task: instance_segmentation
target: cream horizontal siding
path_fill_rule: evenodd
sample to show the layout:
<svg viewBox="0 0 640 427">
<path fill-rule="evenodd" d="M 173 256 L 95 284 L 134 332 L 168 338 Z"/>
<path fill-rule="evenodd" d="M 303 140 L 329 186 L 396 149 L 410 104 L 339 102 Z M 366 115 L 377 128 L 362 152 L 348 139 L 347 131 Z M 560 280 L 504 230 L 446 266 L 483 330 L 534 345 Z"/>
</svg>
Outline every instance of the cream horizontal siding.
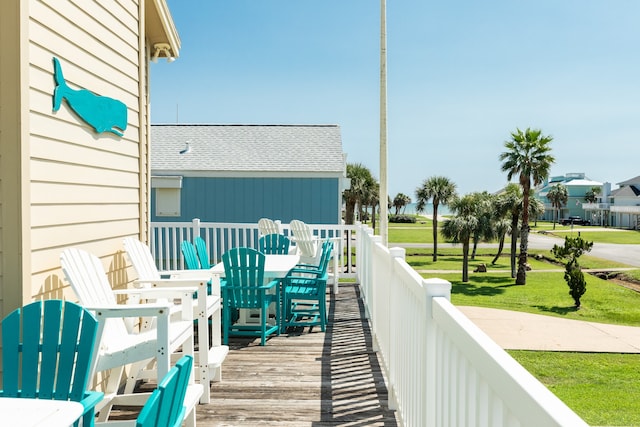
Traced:
<svg viewBox="0 0 640 427">
<path fill-rule="evenodd" d="M 71 235 L 75 235 L 79 243 L 96 242 L 110 239 L 119 236 L 121 240 L 131 233 L 132 228 L 137 227 L 137 217 L 136 219 L 124 220 L 116 222 L 112 221 L 108 223 L 102 222 L 89 222 L 81 224 L 66 225 L 54 227 L 38 228 L 34 228 L 32 232 L 32 237 L 33 251 L 44 250 L 53 247 L 58 248 L 67 246 Z M 47 265 L 36 266 L 34 263 L 34 271 L 47 270 Z M 122 250 L 121 241 L 114 250 Z"/>
<path fill-rule="evenodd" d="M 59 204 L 67 206 L 70 210 L 87 203 L 103 205 L 105 209 L 109 209 L 110 205 L 115 205 L 126 203 L 137 203 L 138 199 L 138 189 L 101 187 L 85 186 L 81 184 L 72 185 L 68 184 L 60 184 L 51 182 L 47 183 L 40 183 L 36 182 L 32 184 L 32 199 L 39 201 L 32 206 L 40 204 Z"/>
<path fill-rule="evenodd" d="M 98 224 L 120 221 L 137 218 L 138 214 L 138 207 L 137 203 L 123 203 L 116 205 L 89 204 L 83 205 L 79 208 L 70 209 L 67 205 L 36 205 L 31 208 L 32 222 L 32 227 L 37 228 L 41 228 L 51 226 L 52 224 L 61 225 L 79 224 L 87 221 L 89 217 L 91 223 Z"/>
<path fill-rule="evenodd" d="M 114 169 L 131 172 L 136 171 L 138 165 L 137 150 L 138 144 L 134 142 L 122 141 L 97 141 L 93 144 L 87 145 L 79 145 L 71 142 L 62 135 L 62 139 L 49 139 L 45 136 L 41 136 L 37 134 L 32 134 L 31 145 L 31 154 L 34 159 L 45 159 L 65 163 L 72 159 L 83 158 L 83 165 L 99 168 Z M 46 120 L 36 119 L 37 125 L 46 126 Z M 78 129 L 77 134 L 86 133 L 85 129 Z"/>
<path fill-rule="evenodd" d="M 66 247 L 79 246 L 101 257 L 105 266 L 117 281 L 128 279 L 122 252 L 122 238 L 140 233 L 140 197 L 139 48 L 138 2 L 134 1 L 31 0 L 29 30 L 29 69 L 31 200 L 31 295 L 35 298 L 74 297 L 60 277 L 59 254 Z M 122 138 L 110 133 L 98 134 L 77 116 L 64 100 L 58 112 L 52 112 L 52 97 L 55 84 L 53 78 L 53 57 L 59 58 L 65 80 L 72 89 L 85 89 L 97 94 L 122 101 L 128 107 L 127 128 Z"/>
</svg>

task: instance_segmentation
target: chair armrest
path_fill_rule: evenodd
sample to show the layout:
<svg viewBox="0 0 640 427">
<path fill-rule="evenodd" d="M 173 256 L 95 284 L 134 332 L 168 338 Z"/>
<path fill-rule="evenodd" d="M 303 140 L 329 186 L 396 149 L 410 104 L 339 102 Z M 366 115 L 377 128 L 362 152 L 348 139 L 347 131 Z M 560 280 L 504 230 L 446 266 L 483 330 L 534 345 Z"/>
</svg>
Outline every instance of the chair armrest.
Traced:
<svg viewBox="0 0 640 427">
<path fill-rule="evenodd" d="M 173 287 L 151 288 L 123 289 L 114 290 L 114 294 L 119 295 L 128 295 L 142 297 L 149 299 L 168 298 L 181 298 L 187 295 L 190 295 L 198 290 L 198 286 L 188 286 L 184 287 Z"/>
<path fill-rule="evenodd" d="M 86 411 L 86 409 L 95 407 L 96 404 L 103 400 L 104 396 L 104 392 L 92 391 L 86 391 L 83 398 L 80 402 L 84 407 Z"/>
<path fill-rule="evenodd" d="M 174 278 L 150 280 L 137 280 L 133 283 L 149 284 L 156 288 L 179 287 L 196 287 L 195 292 L 202 287 L 206 289 L 209 282 L 211 285 L 211 295 L 220 296 L 220 279 L 218 274 L 209 274 L 206 278 L 202 276 L 190 278 Z"/>
<path fill-rule="evenodd" d="M 169 279 L 174 279 L 191 278 L 196 280 L 203 279 L 209 280 L 213 274 L 210 269 L 189 269 L 187 270 L 165 270 L 159 272 L 161 276 L 170 276 Z"/>
<path fill-rule="evenodd" d="M 145 304 L 125 305 L 107 305 L 94 307 L 92 306 L 84 306 L 87 310 L 95 312 L 98 317 L 109 318 L 136 317 L 149 317 L 162 316 L 169 312 L 173 304 L 165 303 L 149 303 Z"/>
</svg>

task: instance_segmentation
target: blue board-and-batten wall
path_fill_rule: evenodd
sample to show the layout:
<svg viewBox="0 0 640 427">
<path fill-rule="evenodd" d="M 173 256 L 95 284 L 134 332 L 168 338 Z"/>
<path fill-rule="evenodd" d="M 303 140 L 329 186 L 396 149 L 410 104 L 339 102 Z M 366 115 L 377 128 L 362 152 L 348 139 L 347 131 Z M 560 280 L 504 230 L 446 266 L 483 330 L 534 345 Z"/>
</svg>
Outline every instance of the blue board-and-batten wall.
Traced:
<svg viewBox="0 0 640 427">
<path fill-rule="evenodd" d="M 266 217 L 288 223 L 293 219 L 298 219 L 310 224 L 341 224 L 341 206 L 340 179 L 329 177 L 304 178 L 300 177 L 186 177 L 182 178 L 182 187 L 180 191 L 180 215 L 171 217 L 165 216 L 158 216 L 155 207 L 156 192 L 152 190 L 152 221 L 168 221 L 185 222 L 197 218 L 204 222 L 256 223 L 260 218 Z"/>
</svg>

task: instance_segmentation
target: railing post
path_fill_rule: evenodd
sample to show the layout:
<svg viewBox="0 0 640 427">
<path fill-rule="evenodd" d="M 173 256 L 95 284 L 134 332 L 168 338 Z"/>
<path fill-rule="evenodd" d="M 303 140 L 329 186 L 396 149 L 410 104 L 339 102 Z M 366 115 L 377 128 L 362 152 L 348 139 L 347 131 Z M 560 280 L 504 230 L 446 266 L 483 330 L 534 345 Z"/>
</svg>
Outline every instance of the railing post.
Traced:
<svg viewBox="0 0 640 427">
<path fill-rule="evenodd" d="M 388 406 L 390 410 L 396 410 L 399 408 L 395 380 L 392 375 L 390 375 L 388 389 L 389 396 L 388 397 Z M 391 257 L 391 263 L 392 271 L 396 258 L 405 261 L 406 257 L 406 249 L 399 247 L 393 247 L 389 249 Z M 389 303 L 391 310 L 402 308 L 397 307 L 396 296 L 394 289 L 390 289 L 388 293 Z M 388 326 L 388 338 L 390 338 L 391 332 L 393 329 L 393 323 L 395 320 L 394 312 L 392 312 L 387 316 Z M 388 350 L 387 359 L 388 366 L 394 366 L 394 359 L 393 361 L 394 351 Z M 388 282 L 388 286 L 393 286 L 394 284 L 393 280 Z M 394 277 L 393 270 L 390 277 Z"/>
<path fill-rule="evenodd" d="M 200 236 L 200 219 L 198 218 L 194 218 L 192 221 L 192 236 L 191 240 L 193 241 L 194 240 L 196 236 Z"/>
<path fill-rule="evenodd" d="M 425 361 L 426 365 L 424 383 L 426 385 L 424 413 L 428 422 L 424 425 L 437 425 L 436 411 L 439 392 L 437 388 L 437 362 L 438 352 L 436 335 L 437 337 L 438 327 L 433 318 L 433 297 L 444 297 L 450 301 L 451 295 L 451 283 L 443 279 L 435 278 L 425 279 L 422 282 L 426 295 L 426 305 L 425 309 L 427 322 L 424 341 L 425 345 Z"/>
</svg>

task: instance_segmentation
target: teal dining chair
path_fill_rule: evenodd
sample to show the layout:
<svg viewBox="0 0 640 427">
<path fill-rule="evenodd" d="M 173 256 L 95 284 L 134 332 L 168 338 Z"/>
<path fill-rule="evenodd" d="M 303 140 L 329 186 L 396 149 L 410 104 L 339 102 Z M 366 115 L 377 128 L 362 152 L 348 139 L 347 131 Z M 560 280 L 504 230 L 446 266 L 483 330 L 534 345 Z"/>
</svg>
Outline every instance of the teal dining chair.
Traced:
<svg viewBox="0 0 640 427">
<path fill-rule="evenodd" d="M 265 254 L 288 254 L 290 245 L 290 239 L 282 234 L 268 234 L 260 237 L 258 243 L 258 247 L 259 251 Z"/>
<path fill-rule="evenodd" d="M 77 304 L 60 300 L 46 300 L 31 303 L 15 310 L 2 320 L 2 368 L 3 372 L 1 396 L 6 397 L 29 398 L 76 401 L 83 405 L 83 426 L 93 426 L 95 407 L 103 398 L 103 392 L 87 391 L 98 329 L 98 322 L 92 314 Z"/>
<path fill-rule="evenodd" d="M 225 273 L 225 284 L 221 289 L 223 297 L 223 343 L 228 344 L 230 335 L 239 336 L 259 336 L 261 340 L 261 345 L 265 345 L 267 336 L 280 333 L 279 322 L 279 311 L 280 291 L 279 280 L 274 280 L 264 284 L 265 254 L 253 248 L 239 247 L 228 250 L 222 256 Z M 241 322 L 243 320 L 233 321 L 232 317 L 236 310 L 255 309 L 260 310 L 259 323 Z M 270 325 L 268 315 L 271 304 L 275 305 L 276 316 L 275 323 Z"/>
<path fill-rule="evenodd" d="M 289 327 L 307 327 L 320 326 L 321 331 L 325 332 L 327 323 L 326 300 L 326 289 L 328 277 L 328 265 L 333 248 L 333 241 L 324 240 L 319 265 L 300 264 L 292 269 L 283 280 L 282 303 L 282 331 Z"/>
</svg>

